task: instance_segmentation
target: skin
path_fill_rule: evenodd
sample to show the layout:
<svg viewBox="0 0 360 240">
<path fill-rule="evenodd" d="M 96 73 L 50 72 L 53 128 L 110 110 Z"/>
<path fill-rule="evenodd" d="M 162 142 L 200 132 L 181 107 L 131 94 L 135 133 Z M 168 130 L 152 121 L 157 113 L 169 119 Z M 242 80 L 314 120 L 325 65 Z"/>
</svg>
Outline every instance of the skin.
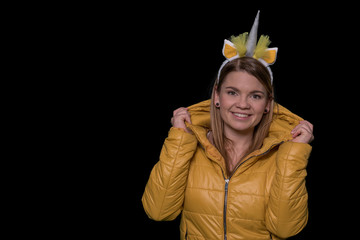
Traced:
<svg viewBox="0 0 360 240">
<path fill-rule="evenodd" d="M 232 72 L 227 75 L 219 92 L 215 94 L 214 104 L 219 103 L 218 107 L 220 110 L 220 114 L 224 122 L 224 129 L 226 137 L 232 140 L 234 144 L 234 159 L 238 159 L 247 148 L 252 139 L 252 135 L 255 127 L 261 120 L 262 116 L 269 111 L 270 103 L 269 96 L 267 96 L 265 88 L 262 85 L 255 77 L 245 72 Z M 293 137 L 292 141 L 300 143 L 309 143 L 314 139 L 313 132 L 313 125 L 307 121 L 301 121 L 292 131 L 291 133 Z M 173 117 L 171 120 L 172 126 L 183 129 L 190 134 L 191 130 L 186 127 L 185 122 L 191 123 L 190 115 L 186 108 L 177 108 L 173 113 Z"/>
</svg>

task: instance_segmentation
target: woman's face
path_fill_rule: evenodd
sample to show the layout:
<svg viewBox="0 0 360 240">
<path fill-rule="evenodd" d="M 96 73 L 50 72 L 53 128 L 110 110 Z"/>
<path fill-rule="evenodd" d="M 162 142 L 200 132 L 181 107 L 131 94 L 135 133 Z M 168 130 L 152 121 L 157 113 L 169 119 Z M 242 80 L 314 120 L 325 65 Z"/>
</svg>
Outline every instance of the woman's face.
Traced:
<svg viewBox="0 0 360 240">
<path fill-rule="evenodd" d="M 216 91 L 214 103 L 220 103 L 220 115 L 224 122 L 225 126 L 224 125 L 225 134 L 232 132 L 240 133 L 244 134 L 248 133 L 252 133 L 256 125 L 258 125 L 265 113 L 265 110 L 269 111 L 270 103 L 268 95 L 263 85 L 253 76 L 245 72 L 230 72 L 225 78 L 219 93 Z"/>
</svg>

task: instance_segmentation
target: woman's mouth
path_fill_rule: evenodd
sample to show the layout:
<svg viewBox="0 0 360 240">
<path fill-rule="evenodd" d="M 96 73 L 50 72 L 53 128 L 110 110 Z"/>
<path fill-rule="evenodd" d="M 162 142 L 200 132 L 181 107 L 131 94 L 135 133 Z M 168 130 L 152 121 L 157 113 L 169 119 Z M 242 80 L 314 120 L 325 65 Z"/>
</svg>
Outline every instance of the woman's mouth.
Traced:
<svg viewBox="0 0 360 240">
<path fill-rule="evenodd" d="M 251 114 L 244 113 L 240 113 L 232 112 L 232 113 L 236 118 L 245 119 L 251 116 Z"/>
</svg>

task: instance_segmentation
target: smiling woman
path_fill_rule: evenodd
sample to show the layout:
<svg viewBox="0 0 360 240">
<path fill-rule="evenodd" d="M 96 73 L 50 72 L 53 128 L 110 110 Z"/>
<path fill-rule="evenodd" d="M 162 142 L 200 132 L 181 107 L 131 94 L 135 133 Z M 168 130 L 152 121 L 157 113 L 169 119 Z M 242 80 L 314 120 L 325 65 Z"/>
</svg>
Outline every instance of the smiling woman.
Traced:
<svg viewBox="0 0 360 240">
<path fill-rule="evenodd" d="M 227 168 L 228 172 L 232 172 L 232 166 L 235 166 L 244 156 L 260 147 L 268 131 L 272 117 L 274 101 L 270 75 L 264 65 L 254 58 L 246 57 L 242 57 L 234 60 L 225 65 L 222 69 L 219 75 L 219 79 L 214 86 L 213 91 L 211 109 L 212 136 L 214 144 L 228 161 Z M 231 158 L 229 154 L 236 155 L 235 159 Z M 234 143 L 238 143 L 238 146 L 233 146 Z M 242 141 L 238 142 L 239 136 Z"/>
<path fill-rule="evenodd" d="M 312 125 L 275 102 L 272 81 L 272 74 L 268 65 L 275 62 L 277 49 L 268 49 L 269 40 L 268 36 L 261 36 L 256 46 L 256 38 L 258 15 L 249 36 L 245 33 L 224 42 L 223 54 L 227 58 L 221 66 L 213 87 L 211 100 L 207 100 L 188 107 L 175 109 L 171 120 L 172 126 L 164 143 L 158 163 L 154 166 L 144 192 L 142 202 L 147 215 L 152 219 L 159 221 L 173 220 L 181 213 L 180 239 L 223 239 L 227 240 L 238 239 L 284 239 L 299 233 L 308 222 L 308 211 L 307 204 L 308 196 L 305 182 L 307 162 L 312 148 L 309 144 L 313 140 Z"/>
</svg>

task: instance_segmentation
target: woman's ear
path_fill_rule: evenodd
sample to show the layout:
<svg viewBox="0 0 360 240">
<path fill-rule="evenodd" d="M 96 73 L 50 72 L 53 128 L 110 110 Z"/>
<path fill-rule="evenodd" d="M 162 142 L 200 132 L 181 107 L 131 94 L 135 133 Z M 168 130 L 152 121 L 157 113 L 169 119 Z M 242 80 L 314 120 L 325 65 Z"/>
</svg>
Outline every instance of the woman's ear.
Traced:
<svg viewBox="0 0 360 240">
<path fill-rule="evenodd" d="M 266 114 L 270 112 L 270 109 L 272 100 L 271 97 L 268 101 L 264 111 L 264 114 Z"/>
<path fill-rule="evenodd" d="M 219 99 L 219 95 L 217 90 L 217 86 L 215 86 L 214 89 L 214 101 L 215 107 L 219 107 L 220 105 Z"/>
</svg>

